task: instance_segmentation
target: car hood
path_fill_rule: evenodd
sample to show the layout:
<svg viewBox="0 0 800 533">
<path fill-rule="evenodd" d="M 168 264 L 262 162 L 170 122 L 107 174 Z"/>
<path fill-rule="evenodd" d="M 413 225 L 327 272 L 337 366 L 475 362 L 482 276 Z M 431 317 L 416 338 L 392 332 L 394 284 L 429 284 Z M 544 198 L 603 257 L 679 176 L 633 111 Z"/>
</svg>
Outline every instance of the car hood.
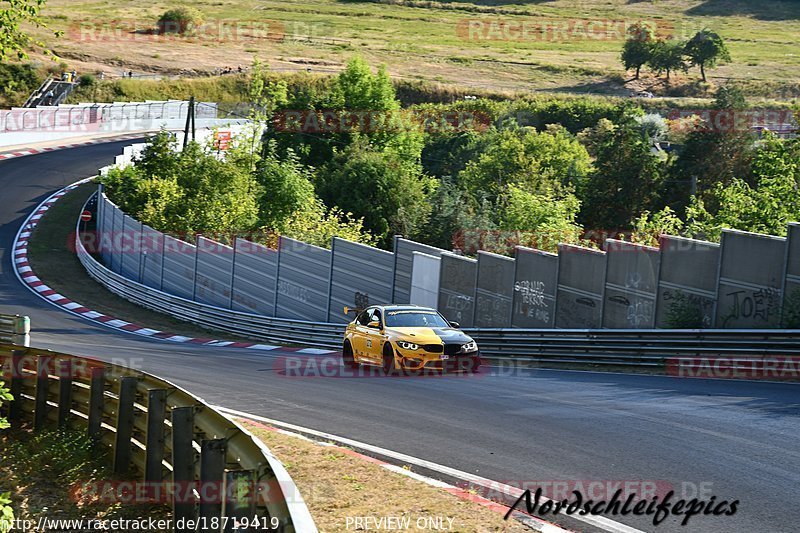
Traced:
<svg viewBox="0 0 800 533">
<path fill-rule="evenodd" d="M 397 327 L 387 329 L 418 344 L 441 343 L 467 343 L 473 340 L 460 330 L 453 328 L 437 328 L 415 327 Z"/>
</svg>

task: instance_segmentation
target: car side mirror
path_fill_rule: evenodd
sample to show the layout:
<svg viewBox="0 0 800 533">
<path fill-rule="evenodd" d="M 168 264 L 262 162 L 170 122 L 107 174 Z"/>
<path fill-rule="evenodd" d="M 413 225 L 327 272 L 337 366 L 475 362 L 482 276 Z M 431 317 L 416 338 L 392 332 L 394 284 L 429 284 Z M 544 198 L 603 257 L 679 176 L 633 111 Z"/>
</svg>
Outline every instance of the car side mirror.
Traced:
<svg viewBox="0 0 800 533">
<path fill-rule="evenodd" d="M 460 323 L 455 321 L 450 321 L 449 323 L 451 327 L 456 329 L 460 329 Z"/>
<path fill-rule="evenodd" d="M 380 329 L 380 322 L 378 321 L 370 321 L 367 325 L 367 327 L 375 329 Z"/>
</svg>

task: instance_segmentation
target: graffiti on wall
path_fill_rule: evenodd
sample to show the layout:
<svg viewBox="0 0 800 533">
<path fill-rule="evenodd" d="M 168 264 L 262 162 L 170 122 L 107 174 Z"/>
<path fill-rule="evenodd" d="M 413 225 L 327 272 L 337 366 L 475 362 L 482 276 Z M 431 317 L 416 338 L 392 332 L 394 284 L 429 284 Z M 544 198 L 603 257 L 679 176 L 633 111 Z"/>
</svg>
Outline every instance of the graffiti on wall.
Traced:
<svg viewBox="0 0 800 533">
<path fill-rule="evenodd" d="M 727 327 L 735 325 L 738 320 L 744 320 L 763 323 L 765 325 L 775 325 L 780 318 L 781 306 L 781 290 L 774 287 L 767 287 L 756 289 L 735 288 L 731 287 L 726 289 L 720 296 L 720 308 L 726 310 L 722 326 Z"/>
</svg>

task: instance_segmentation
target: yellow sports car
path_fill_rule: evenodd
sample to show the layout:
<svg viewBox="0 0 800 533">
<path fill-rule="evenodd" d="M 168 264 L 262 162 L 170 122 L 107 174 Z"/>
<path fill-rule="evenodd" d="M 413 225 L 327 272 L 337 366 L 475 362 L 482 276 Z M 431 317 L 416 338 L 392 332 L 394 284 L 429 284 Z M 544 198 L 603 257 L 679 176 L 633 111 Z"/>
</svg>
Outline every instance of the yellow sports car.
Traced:
<svg viewBox="0 0 800 533">
<path fill-rule="evenodd" d="M 473 339 L 460 331 L 458 323 L 447 321 L 437 310 L 413 305 L 381 305 L 353 310 L 345 307 L 345 313 L 356 311 L 356 318 L 346 326 L 342 355 L 345 367 L 353 368 L 361 364 L 381 367 L 387 375 L 402 370 L 417 372 L 427 370 L 460 370 L 477 372 L 481 364 L 479 349 Z"/>
</svg>

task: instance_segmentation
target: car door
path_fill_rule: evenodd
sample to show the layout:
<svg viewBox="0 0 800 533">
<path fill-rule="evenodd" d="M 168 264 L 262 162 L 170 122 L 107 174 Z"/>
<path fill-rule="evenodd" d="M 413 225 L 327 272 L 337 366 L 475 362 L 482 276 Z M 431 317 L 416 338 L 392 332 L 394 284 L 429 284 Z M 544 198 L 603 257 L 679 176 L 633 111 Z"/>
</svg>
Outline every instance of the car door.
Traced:
<svg viewBox="0 0 800 533">
<path fill-rule="evenodd" d="M 366 343 L 368 330 L 367 325 L 374 309 L 372 308 L 368 308 L 357 315 L 351 339 L 354 353 L 356 360 L 364 359 L 367 355 L 367 348 Z"/>
<path fill-rule="evenodd" d="M 369 319 L 370 323 L 375 322 L 379 323 L 379 327 L 366 327 L 366 350 L 369 357 L 372 362 L 378 363 L 382 363 L 382 349 L 384 336 L 383 331 L 384 322 L 380 308 L 374 308 Z"/>
</svg>

